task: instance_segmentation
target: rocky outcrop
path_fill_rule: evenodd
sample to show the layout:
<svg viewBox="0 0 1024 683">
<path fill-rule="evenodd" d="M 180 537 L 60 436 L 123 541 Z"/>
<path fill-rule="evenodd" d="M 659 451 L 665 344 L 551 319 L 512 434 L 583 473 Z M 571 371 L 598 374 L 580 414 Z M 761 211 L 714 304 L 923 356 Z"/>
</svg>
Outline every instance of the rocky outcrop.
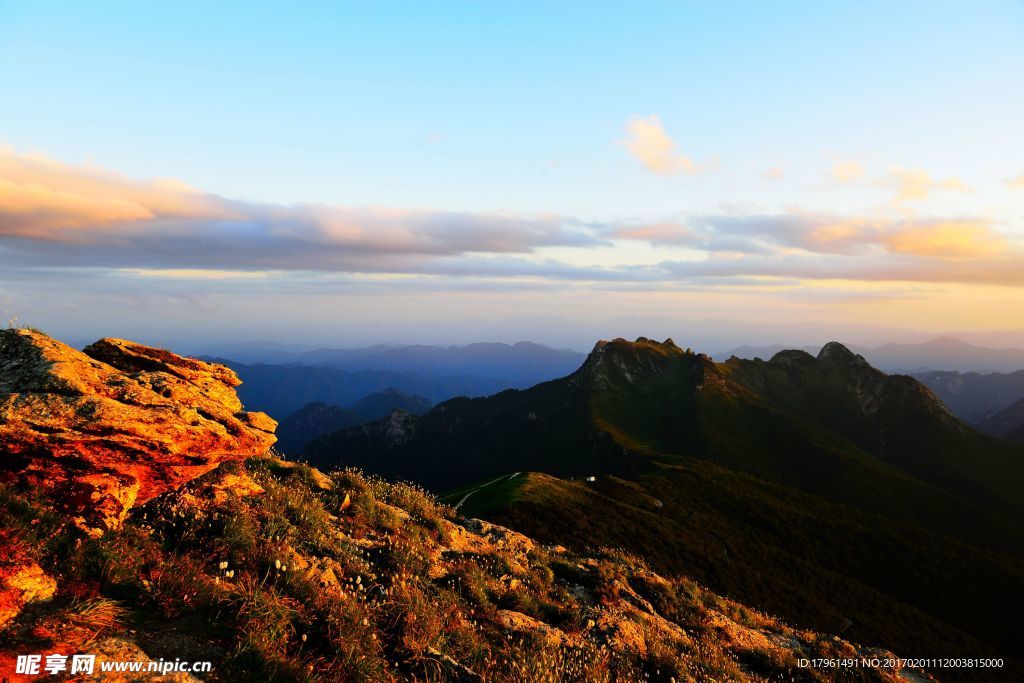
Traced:
<svg viewBox="0 0 1024 683">
<path fill-rule="evenodd" d="M 119 339 L 103 339 L 79 351 L 41 333 L 24 329 L 0 330 L 0 481 L 29 485 L 44 492 L 82 528 L 98 533 L 121 524 L 128 509 L 209 471 L 223 461 L 264 454 L 274 442 L 275 422 L 263 413 L 244 412 L 234 389 L 241 382 L 232 370 Z"/>
<path fill-rule="evenodd" d="M 0 547 L 3 551 L 0 555 L 0 626 L 11 620 L 28 604 L 49 600 L 55 593 L 57 586 L 56 581 L 44 571 L 36 561 L 31 558 L 26 546 L 5 530 L 0 529 Z"/>
</svg>

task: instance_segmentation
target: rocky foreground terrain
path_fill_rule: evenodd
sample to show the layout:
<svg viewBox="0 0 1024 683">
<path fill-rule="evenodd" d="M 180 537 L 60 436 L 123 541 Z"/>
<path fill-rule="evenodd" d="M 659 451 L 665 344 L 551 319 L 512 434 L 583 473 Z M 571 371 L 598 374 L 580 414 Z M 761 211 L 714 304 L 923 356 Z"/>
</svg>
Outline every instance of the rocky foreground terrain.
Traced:
<svg viewBox="0 0 1024 683">
<path fill-rule="evenodd" d="M 349 470 L 329 473 L 280 459 L 272 452 L 274 421 L 243 410 L 234 391 L 239 379 L 228 369 L 115 339 L 104 339 L 79 352 L 33 330 L 0 330 L 0 621 L 0 677 L 13 679 L 17 654 L 92 653 L 103 659 L 188 659 L 214 662 L 206 680 L 450 681 L 705 681 L 928 680 L 917 673 L 870 667 L 829 671 L 799 666 L 800 659 L 887 656 L 836 637 L 799 629 L 712 593 L 686 577 L 660 577 L 637 558 L 609 548 L 581 554 L 539 544 L 511 529 L 464 517 L 415 486 L 391 483 Z M 163 676 L 106 675 L 105 680 L 190 681 L 199 678 L 180 673 Z"/>
</svg>

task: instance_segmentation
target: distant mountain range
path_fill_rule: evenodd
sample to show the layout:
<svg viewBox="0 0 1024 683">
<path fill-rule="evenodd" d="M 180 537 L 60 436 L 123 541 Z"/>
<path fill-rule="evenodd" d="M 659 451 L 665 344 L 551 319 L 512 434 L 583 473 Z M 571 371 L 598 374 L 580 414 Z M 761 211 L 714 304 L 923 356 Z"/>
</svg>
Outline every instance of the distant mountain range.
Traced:
<svg viewBox="0 0 1024 683">
<path fill-rule="evenodd" d="M 984 419 L 978 423 L 978 429 L 992 435 L 1019 441 L 1024 441 L 1024 397 L 1006 408 L 991 416 Z"/>
<path fill-rule="evenodd" d="M 377 346 L 354 349 L 322 349 L 302 351 L 289 347 L 264 344 L 240 347 L 241 354 L 262 353 L 290 361 L 275 364 L 247 363 L 218 359 L 237 371 L 245 383 L 238 392 L 249 407 L 269 413 L 282 420 L 309 403 L 318 402 L 337 407 L 346 406 L 367 395 L 392 388 L 403 393 L 422 396 L 434 404 L 459 396 L 484 396 L 512 388 L 521 389 L 572 373 L 586 358 L 585 354 L 521 341 L 515 344 L 481 343 L 459 346 Z M 920 344 L 888 344 L 872 349 L 848 347 L 882 370 L 911 373 L 932 389 L 960 419 L 1000 437 L 1015 430 L 1007 428 L 1014 419 L 1013 413 L 990 423 L 983 422 L 1024 397 L 1024 368 L 1011 373 L 964 373 L 954 370 L 912 370 L 918 368 L 1024 367 L 1024 350 L 994 349 L 969 344 L 948 336 Z M 770 359 L 783 348 L 776 346 L 742 346 L 716 356 L 721 360 L 731 357 Z M 332 425 L 360 424 L 337 416 Z M 803 351 L 817 352 L 807 346 Z"/>
<path fill-rule="evenodd" d="M 417 346 L 377 346 L 358 349 L 322 349 L 289 355 L 290 361 L 281 363 L 244 363 L 232 359 L 204 356 L 204 360 L 219 362 L 235 370 L 244 382 L 237 393 L 248 407 L 270 414 L 280 420 L 312 402 L 344 407 L 372 393 L 393 389 L 410 395 L 421 396 L 434 403 L 458 396 L 485 396 L 510 388 L 526 388 L 540 382 L 570 373 L 584 360 L 586 354 L 525 342 L 515 344 L 481 343 L 459 347 Z M 275 348 L 260 344 L 259 349 Z"/>
<path fill-rule="evenodd" d="M 570 373 L 582 363 L 587 355 L 575 351 L 551 348 L 530 342 L 520 342 L 515 344 L 483 343 L 446 347 L 421 345 L 399 346 L 378 346 L 356 349 L 320 349 L 301 354 L 297 362 L 302 364 L 333 367 L 349 371 L 367 370 L 367 369 L 500 379 L 514 386 L 525 387 Z"/>
<path fill-rule="evenodd" d="M 1012 372 L 1024 369 L 1024 349 L 1012 348 L 998 349 L 975 345 L 947 335 L 922 343 L 889 343 L 873 348 L 849 345 L 850 350 L 863 356 L 874 366 L 886 371 L 895 372 L 953 371 L 990 373 L 995 372 Z M 718 360 L 725 360 L 732 356 L 749 359 L 757 357 L 768 359 L 786 347 L 779 345 L 742 346 L 714 355 Z M 804 351 L 814 352 L 814 347 L 803 347 Z"/>
<path fill-rule="evenodd" d="M 308 442 L 322 435 L 385 417 L 398 410 L 417 415 L 429 411 L 433 404 L 426 398 L 406 394 L 392 388 L 385 391 L 371 394 L 346 407 L 317 402 L 310 403 L 287 417 L 279 423 L 276 433 L 278 437 L 276 448 L 283 454 L 300 454 Z"/>
<path fill-rule="evenodd" d="M 912 374 L 913 376 L 929 387 L 956 415 L 969 424 L 979 425 L 1024 397 L 1024 369 L 1011 373 L 992 373 L 986 374 L 943 371 L 932 371 Z"/>
<path fill-rule="evenodd" d="M 433 375 L 410 372 L 396 372 L 384 370 L 363 370 L 351 372 L 328 367 L 293 365 L 242 364 L 231 360 L 205 358 L 228 366 L 238 374 L 243 382 L 237 393 L 248 408 L 266 412 L 280 421 L 309 403 L 318 402 L 338 406 L 347 406 L 371 394 L 392 389 L 411 395 L 423 397 L 434 403 L 458 396 L 487 396 L 509 387 L 509 381 L 480 377 Z"/>
<path fill-rule="evenodd" d="M 387 476 L 417 480 L 436 490 L 454 489 L 448 500 L 466 509 L 569 547 L 624 547 L 666 572 L 688 571 L 713 588 L 778 612 L 799 624 L 839 630 L 855 640 L 935 653 L 1021 653 L 1015 638 L 1024 568 L 1024 446 L 986 436 L 960 422 L 927 386 L 910 377 L 883 373 L 839 343 L 829 343 L 816 354 L 787 350 L 767 360 L 714 362 L 710 357 L 644 338 L 599 343 L 576 373 L 520 391 L 507 391 L 485 398 L 456 398 L 419 417 L 399 412 L 375 422 L 320 437 L 307 447 L 307 459 L 321 466 L 355 465 Z"/>
</svg>

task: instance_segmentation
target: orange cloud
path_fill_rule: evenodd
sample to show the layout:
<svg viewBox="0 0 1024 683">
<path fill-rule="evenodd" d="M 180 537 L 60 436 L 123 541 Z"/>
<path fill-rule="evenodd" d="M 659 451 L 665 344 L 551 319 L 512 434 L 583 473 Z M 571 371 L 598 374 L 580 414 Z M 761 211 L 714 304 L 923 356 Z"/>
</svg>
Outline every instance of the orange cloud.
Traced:
<svg viewBox="0 0 1024 683">
<path fill-rule="evenodd" d="M 658 116 L 653 115 L 646 118 L 636 117 L 627 124 L 627 138 L 622 143 L 629 153 L 651 172 L 663 175 L 670 175 L 682 173 L 697 173 L 700 169 L 691 159 L 679 152 L 677 144 L 666 132 Z"/>
<path fill-rule="evenodd" d="M 1021 241 L 1010 228 L 1001 234 L 990 220 L 970 218 L 915 218 L 897 210 L 890 215 L 844 216 L 794 210 L 776 214 L 691 214 L 673 220 L 595 224 L 555 215 L 534 216 L 314 205 L 273 205 L 232 200 L 198 191 L 173 181 L 137 181 L 99 169 L 75 167 L 0 149 L 0 280 L 33 271 L 41 278 L 58 269 L 105 268 L 141 276 L 159 272 L 184 280 L 227 280 L 232 272 L 294 272 L 379 274 L 389 276 L 417 275 L 463 277 L 468 284 L 489 278 L 547 283 L 559 281 L 601 282 L 652 289 L 682 279 L 689 281 L 732 278 L 745 287 L 751 277 L 994 283 L 1024 286 Z M 592 255 L 572 250 L 613 244 L 612 240 L 633 240 L 652 244 L 659 259 L 683 258 L 687 261 L 634 263 L 617 255 L 595 266 Z M 566 248 L 564 260 L 551 248 Z M 928 178 L 927 184 L 950 184 Z"/>
<path fill-rule="evenodd" d="M 1007 187 L 1013 189 L 1024 189 L 1024 173 L 1023 173 L 1015 178 L 1008 179 L 1004 181 Z"/>
<path fill-rule="evenodd" d="M 888 249 L 892 252 L 942 258 L 970 258 L 995 256 L 1005 253 L 1008 247 L 1005 238 L 995 232 L 985 223 L 966 221 L 945 221 L 929 225 L 908 227 L 894 232 L 886 236 L 885 243 Z"/>
<path fill-rule="evenodd" d="M 850 161 L 844 162 L 837 162 L 833 164 L 830 173 L 833 179 L 843 183 L 849 183 L 857 181 L 864 177 L 865 171 L 862 165 L 856 162 Z"/>
<path fill-rule="evenodd" d="M 572 222 L 555 215 L 523 216 L 500 214 L 316 205 L 273 205 L 226 199 L 171 180 L 138 181 L 100 169 L 73 166 L 0 148 L 0 243 L 52 264 L 65 265 L 74 257 L 83 266 L 103 264 L 124 267 L 167 267 L 183 269 L 268 268 L 378 271 L 414 268 L 429 259 L 477 253 L 528 253 L 545 246 L 590 246 L 603 241 Z"/>
<path fill-rule="evenodd" d="M 956 178 L 950 178 L 942 180 L 932 178 L 930 174 L 920 169 L 913 169 L 893 168 L 888 179 L 882 182 L 887 185 L 894 185 L 896 189 L 896 201 L 924 200 L 928 198 L 931 192 L 940 190 L 965 191 L 970 190 L 962 181 Z"/>
<path fill-rule="evenodd" d="M 141 182 L 95 168 L 70 166 L 37 156 L 19 155 L 7 149 L 0 149 L 0 234 L 11 236 L 50 240 L 77 241 L 75 233 L 86 228 L 116 230 L 129 224 L 161 218 L 231 218 L 237 215 L 224 201 L 215 196 L 202 193 L 175 181 L 164 180 Z"/>
</svg>

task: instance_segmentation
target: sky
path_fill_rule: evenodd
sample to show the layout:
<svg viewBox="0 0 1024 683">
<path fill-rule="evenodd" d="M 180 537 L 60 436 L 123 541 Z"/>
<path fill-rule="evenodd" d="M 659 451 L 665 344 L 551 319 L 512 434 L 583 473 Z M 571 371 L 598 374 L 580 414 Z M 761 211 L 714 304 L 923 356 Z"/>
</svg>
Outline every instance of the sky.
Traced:
<svg viewBox="0 0 1024 683">
<path fill-rule="evenodd" d="M 261 340 L 338 345 L 528 339 L 585 348 L 596 337 L 654 335 L 652 328 L 711 344 L 814 343 L 826 332 L 863 341 L 955 331 L 994 334 L 1024 330 L 1024 6 L 1018 2 L 718 2 L 370 3 L 0 2 L 0 314 L 76 340 L 113 335 L 170 343 Z"/>
</svg>

